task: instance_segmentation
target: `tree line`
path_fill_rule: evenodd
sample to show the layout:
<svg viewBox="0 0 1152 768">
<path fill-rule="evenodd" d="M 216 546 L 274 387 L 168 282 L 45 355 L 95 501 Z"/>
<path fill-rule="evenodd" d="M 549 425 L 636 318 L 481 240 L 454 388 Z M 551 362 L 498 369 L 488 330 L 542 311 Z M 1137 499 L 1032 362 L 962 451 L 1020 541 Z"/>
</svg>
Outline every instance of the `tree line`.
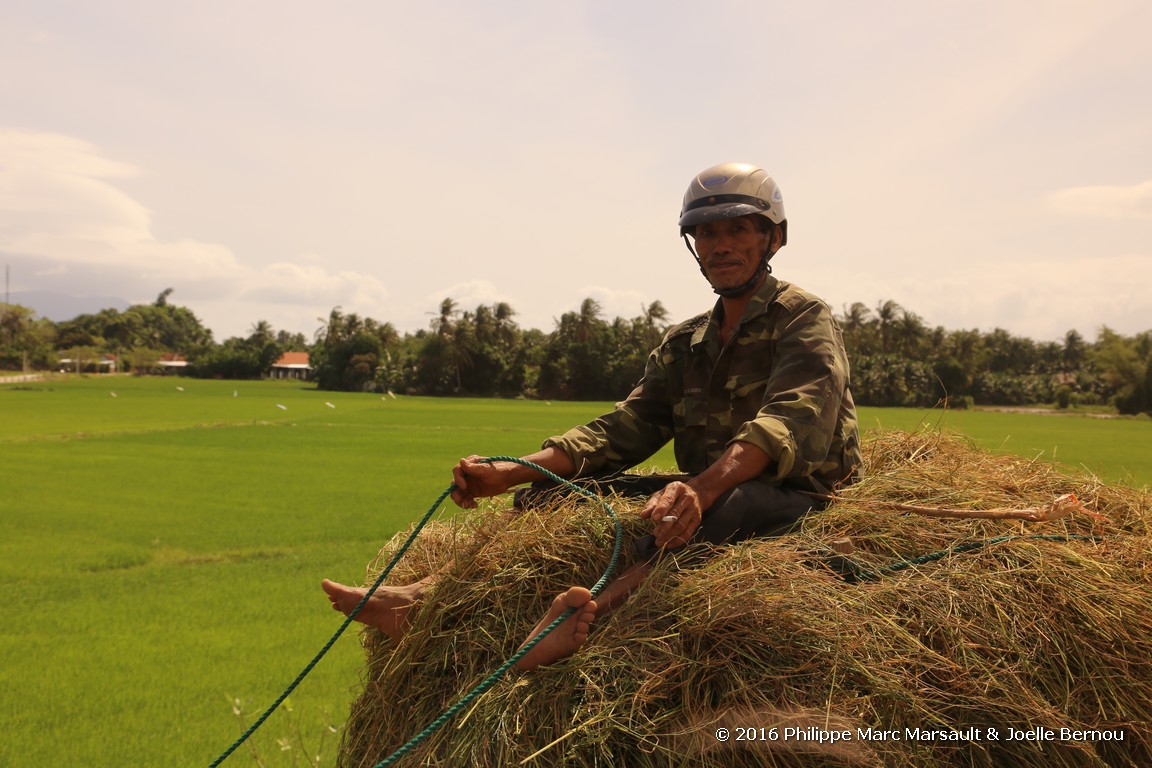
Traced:
<svg viewBox="0 0 1152 768">
<path fill-rule="evenodd" d="M 885 301 L 872 308 L 858 302 L 847 307 L 839 317 L 852 367 L 852 388 L 859 404 L 885 406 L 931 406 L 944 401 L 956 408 L 974 404 L 1014 406 L 1049 403 L 1065 408 L 1075 405 L 1112 405 L 1121 413 L 1135 414 L 1152 410 L 1152 330 L 1127 338 L 1103 326 L 1092 343 L 1072 329 L 1059 341 L 1037 342 L 998 328 L 988 332 L 930 327 L 918 316 L 893 301 Z"/>
<path fill-rule="evenodd" d="M 73 370 L 100 371 L 100 360 L 114 356 L 120 371 L 151 373 L 166 353 L 179 353 L 189 361 L 188 376 L 239 379 L 264 377 L 284 351 L 308 351 L 315 385 L 324 390 L 371 391 L 443 396 L 525 397 L 549 399 L 610 400 L 622 398 L 638 380 L 648 356 L 670 325 L 667 311 L 657 300 L 631 318 L 606 318 L 601 305 L 592 298 L 556 319 L 551 332 L 519 327 L 512 306 L 503 302 L 466 309 L 450 298 L 443 300 L 426 329 L 402 334 L 391 324 L 334 308 L 312 336 L 275 330 L 265 320 L 254 323 L 246 337 L 231 337 L 218 344 L 192 311 L 169 302 L 170 288 L 152 303 L 82 315 L 59 323 L 36 317 L 32 308 L 0 303 L 0 369 L 56 370 L 66 358 Z M 852 387 L 857 404 L 878 406 L 993 405 L 1107 405 L 1128 414 L 1152 411 L 1152 330 L 1125 337 L 1104 326 L 1091 342 L 1072 329 L 1059 341 L 1037 342 L 997 328 L 989 332 L 935 328 L 892 300 L 870 307 L 858 301 L 837 313 L 852 367 Z"/>
<path fill-rule="evenodd" d="M 401 336 L 392 325 L 334 309 L 310 350 L 314 378 L 321 389 L 393 391 L 429 395 L 456 395 L 586 400 L 616 400 L 632 389 L 642 372 L 649 352 L 658 344 L 668 326 L 667 311 L 657 300 L 632 319 L 605 320 L 600 302 L 585 298 L 578 311 L 569 311 L 556 320 L 552 333 L 520 328 L 514 321 L 515 311 L 505 302 L 466 310 L 450 298 L 443 300 L 429 328 Z"/>
</svg>

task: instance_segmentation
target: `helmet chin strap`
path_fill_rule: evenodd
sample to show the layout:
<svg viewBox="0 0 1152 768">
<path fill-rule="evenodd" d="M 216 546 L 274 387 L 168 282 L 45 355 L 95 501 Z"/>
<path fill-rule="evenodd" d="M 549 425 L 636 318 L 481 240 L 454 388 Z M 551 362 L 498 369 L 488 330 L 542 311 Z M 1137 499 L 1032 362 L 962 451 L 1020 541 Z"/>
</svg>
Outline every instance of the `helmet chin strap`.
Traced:
<svg viewBox="0 0 1152 768">
<path fill-rule="evenodd" d="M 771 257 L 770 253 L 765 253 L 757 270 L 747 281 L 737 286 L 726 288 L 718 288 L 713 285 L 712 291 L 723 298 L 740 298 L 753 290 L 760 279 L 766 274 L 771 274 L 772 270 L 769 261 Z M 681 233 L 686 246 L 696 262 L 702 274 L 707 280 L 707 274 L 703 266 L 702 261 L 692 246 L 686 233 Z"/>
</svg>

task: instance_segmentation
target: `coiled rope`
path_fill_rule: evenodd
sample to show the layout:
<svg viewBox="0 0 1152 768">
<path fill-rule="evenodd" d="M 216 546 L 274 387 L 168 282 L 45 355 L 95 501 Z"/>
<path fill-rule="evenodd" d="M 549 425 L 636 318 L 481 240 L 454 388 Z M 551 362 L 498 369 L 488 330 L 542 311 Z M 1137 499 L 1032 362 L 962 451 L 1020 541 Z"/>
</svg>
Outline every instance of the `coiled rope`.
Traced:
<svg viewBox="0 0 1152 768">
<path fill-rule="evenodd" d="M 210 764 L 209 768 L 216 768 L 250 737 L 300 684 L 331 648 L 390 574 L 396 564 L 406 553 L 417 536 L 443 502 L 458 487 L 452 483 L 439 496 L 419 521 L 358 604 L 349 613 L 333 635 L 276 700 L 238 739 Z M 378 764 L 376 768 L 389 766 L 437 730 L 461 709 L 492 686 L 522 657 L 573 613 L 574 609 L 570 608 L 532 638 L 501 666 L 417 735 Z M 601 577 L 590 590 L 594 599 L 603 591 L 616 569 L 623 545 L 623 532 L 619 519 L 610 504 L 594 492 L 560 477 L 538 465 L 523 459 L 507 456 L 495 456 L 482 459 L 480 463 L 512 462 L 535 470 L 551 481 L 571 489 L 600 503 L 612 519 L 615 530 L 615 543 L 609 563 Z"/>
</svg>

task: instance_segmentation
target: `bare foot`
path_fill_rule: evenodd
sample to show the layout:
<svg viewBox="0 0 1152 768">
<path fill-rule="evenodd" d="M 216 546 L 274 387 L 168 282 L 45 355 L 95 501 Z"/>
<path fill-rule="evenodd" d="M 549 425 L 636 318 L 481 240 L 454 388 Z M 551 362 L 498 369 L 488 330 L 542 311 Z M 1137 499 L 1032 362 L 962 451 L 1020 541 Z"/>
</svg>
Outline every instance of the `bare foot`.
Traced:
<svg viewBox="0 0 1152 768">
<path fill-rule="evenodd" d="M 537 624 L 521 647 L 547 627 L 568 609 L 574 609 L 574 613 L 542 639 L 524 656 L 516 662 L 516 667 L 525 671 L 533 670 L 538 666 L 552 663 L 575 653 L 587 639 L 591 624 L 596 616 L 597 605 L 588 589 L 581 587 L 573 587 L 556 597 L 544 618 Z"/>
<path fill-rule="evenodd" d="M 422 581 L 408 586 L 378 588 L 356 616 L 356 620 L 380 630 L 398 643 L 409 627 L 409 614 L 417 600 L 422 597 L 425 585 Z M 369 590 L 359 587 L 351 587 L 325 579 L 322 583 L 322 587 L 335 609 L 347 616 L 351 613 Z"/>
</svg>

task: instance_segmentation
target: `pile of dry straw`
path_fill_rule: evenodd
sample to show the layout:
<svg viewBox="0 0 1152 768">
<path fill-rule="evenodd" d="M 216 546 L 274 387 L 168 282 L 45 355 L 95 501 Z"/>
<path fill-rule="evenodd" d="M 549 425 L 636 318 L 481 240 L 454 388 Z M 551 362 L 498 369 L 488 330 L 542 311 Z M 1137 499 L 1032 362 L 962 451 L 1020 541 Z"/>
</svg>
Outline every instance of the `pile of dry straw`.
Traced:
<svg viewBox="0 0 1152 768">
<path fill-rule="evenodd" d="M 513 671 L 402 760 L 402 764 L 441 766 L 1147 766 L 1152 765 L 1152 497 L 1146 492 L 1102 485 L 1091 476 L 1062 473 L 1047 464 L 980 452 L 961 437 L 933 433 L 882 433 L 866 443 L 866 479 L 793 535 L 722 549 L 702 567 L 679 572 L 664 564 L 626 606 L 598 624 L 585 648 L 571 659 L 528 674 Z M 509 519 L 492 509 L 428 527 L 388 581 L 401 584 L 448 566 L 400 645 L 367 630 L 365 689 L 352 708 L 341 751 L 342 766 L 373 766 L 413 736 L 512 655 L 556 593 L 573 584 L 593 585 L 609 561 L 613 529 L 602 508 L 587 501 Z M 891 503 L 966 510 L 1037 508 L 1074 492 L 1085 508 L 1052 522 L 939 518 L 893 508 Z M 1022 535 L 895 571 L 884 568 L 921 555 L 1007 534 Z M 855 545 L 849 564 L 875 576 L 846 581 L 828 544 L 846 537 Z M 616 502 L 629 541 L 641 530 L 627 502 Z M 372 568 L 381 567 L 401 540 L 398 536 Z M 1084 537 L 1060 540 L 1029 537 L 1035 534 Z"/>
</svg>

